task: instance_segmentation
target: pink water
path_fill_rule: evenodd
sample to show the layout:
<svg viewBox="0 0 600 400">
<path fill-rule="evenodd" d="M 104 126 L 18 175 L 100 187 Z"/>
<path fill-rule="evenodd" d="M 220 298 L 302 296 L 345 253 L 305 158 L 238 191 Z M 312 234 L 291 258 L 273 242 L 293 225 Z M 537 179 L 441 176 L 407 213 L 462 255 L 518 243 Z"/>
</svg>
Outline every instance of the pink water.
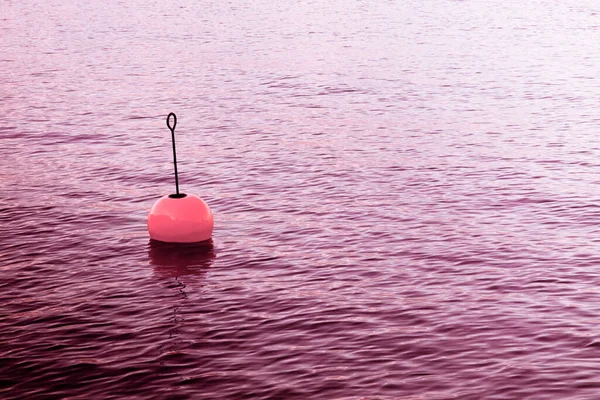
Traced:
<svg viewBox="0 0 600 400">
<path fill-rule="evenodd" d="M 600 63 L 600 6 L 592 0 L 388 1 L 168 1 L 88 2 L 54 1 L 0 2 L 0 398 L 342 399 L 600 399 Z M 210 205 L 215 216 L 214 247 L 173 247 L 149 242 L 145 216 L 156 199 L 174 191 L 169 132 L 164 121 L 170 111 L 177 113 L 179 176 L 182 191 L 197 194 Z"/>
</svg>

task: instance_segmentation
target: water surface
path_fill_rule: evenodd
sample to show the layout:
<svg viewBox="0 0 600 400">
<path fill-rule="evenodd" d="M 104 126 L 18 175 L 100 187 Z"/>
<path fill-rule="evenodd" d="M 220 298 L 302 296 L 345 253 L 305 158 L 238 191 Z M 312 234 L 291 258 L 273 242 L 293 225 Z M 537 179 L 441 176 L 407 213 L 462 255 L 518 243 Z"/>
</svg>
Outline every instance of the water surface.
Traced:
<svg viewBox="0 0 600 400">
<path fill-rule="evenodd" d="M 600 8 L 594 1 L 388 1 L 225 2 L 211 1 L 88 3 L 68 1 L 2 2 L 0 11 L 0 398 L 350 399 L 597 399 L 600 393 L 600 292 L 600 173 L 599 55 Z M 213 209 L 216 224 L 212 247 L 178 247 L 150 242 L 145 227 L 147 212 L 157 198 L 174 191 L 169 132 L 164 122 L 168 112 L 176 112 L 180 187 L 202 197 Z"/>
</svg>

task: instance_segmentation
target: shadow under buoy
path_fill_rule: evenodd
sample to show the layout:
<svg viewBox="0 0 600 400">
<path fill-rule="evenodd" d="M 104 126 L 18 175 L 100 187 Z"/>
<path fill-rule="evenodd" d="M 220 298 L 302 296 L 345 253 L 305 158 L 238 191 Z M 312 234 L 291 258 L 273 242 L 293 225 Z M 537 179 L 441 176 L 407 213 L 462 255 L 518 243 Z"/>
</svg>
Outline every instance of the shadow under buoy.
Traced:
<svg viewBox="0 0 600 400">
<path fill-rule="evenodd" d="M 175 278 L 188 275 L 202 275 L 210 268 L 216 256 L 212 239 L 203 242 L 186 244 L 182 243 L 170 243 L 162 242 L 150 239 L 148 245 L 148 254 L 150 263 L 154 268 L 154 272 L 159 276 L 165 278 Z"/>
</svg>

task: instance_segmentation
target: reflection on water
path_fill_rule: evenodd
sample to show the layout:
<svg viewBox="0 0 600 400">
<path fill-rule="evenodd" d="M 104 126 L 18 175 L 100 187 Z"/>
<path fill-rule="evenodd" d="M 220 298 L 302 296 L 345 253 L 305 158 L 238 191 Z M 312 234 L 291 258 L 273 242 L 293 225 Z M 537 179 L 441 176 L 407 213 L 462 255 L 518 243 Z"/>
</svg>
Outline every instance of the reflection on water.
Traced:
<svg viewBox="0 0 600 400">
<path fill-rule="evenodd" d="M 157 241 L 150 239 L 148 243 L 148 254 L 150 263 L 154 268 L 155 275 L 165 278 L 175 278 L 190 275 L 202 275 L 210 268 L 216 256 L 212 239 L 204 242 L 190 244 L 172 243 L 168 243 Z"/>
<path fill-rule="evenodd" d="M 154 271 L 154 275 L 162 280 L 167 292 L 175 295 L 170 302 L 171 310 L 167 320 L 163 323 L 167 336 L 157 348 L 160 354 L 159 363 L 162 367 L 168 367 L 168 360 L 183 355 L 189 344 L 185 339 L 186 319 L 185 312 L 190 309 L 189 298 L 186 284 L 182 278 L 189 276 L 198 276 L 200 280 L 194 280 L 192 290 L 202 286 L 201 280 L 211 266 L 216 256 L 212 239 L 198 243 L 167 243 L 150 239 L 147 246 L 149 259 Z M 193 329 L 197 334 L 197 324 Z"/>
</svg>

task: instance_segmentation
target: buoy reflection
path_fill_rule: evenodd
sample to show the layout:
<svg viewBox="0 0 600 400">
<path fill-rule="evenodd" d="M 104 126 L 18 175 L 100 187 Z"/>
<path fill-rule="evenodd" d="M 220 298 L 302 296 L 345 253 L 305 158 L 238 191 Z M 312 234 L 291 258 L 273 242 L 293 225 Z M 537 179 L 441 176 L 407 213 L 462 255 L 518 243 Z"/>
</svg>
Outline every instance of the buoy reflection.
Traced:
<svg viewBox="0 0 600 400">
<path fill-rule="evenodd" d="M 212 240 L 192 244 L 172 243 L 168 243 L 157 241 L 150 239 L 148 245 L 148 253 L 151 265 L 153 265 L 155 273 L 160 277 L 169 278 L 174 278 L 189 275 L 200 275 L 205 273 L 210 267 L 216 257 Z"/>
</svg>

